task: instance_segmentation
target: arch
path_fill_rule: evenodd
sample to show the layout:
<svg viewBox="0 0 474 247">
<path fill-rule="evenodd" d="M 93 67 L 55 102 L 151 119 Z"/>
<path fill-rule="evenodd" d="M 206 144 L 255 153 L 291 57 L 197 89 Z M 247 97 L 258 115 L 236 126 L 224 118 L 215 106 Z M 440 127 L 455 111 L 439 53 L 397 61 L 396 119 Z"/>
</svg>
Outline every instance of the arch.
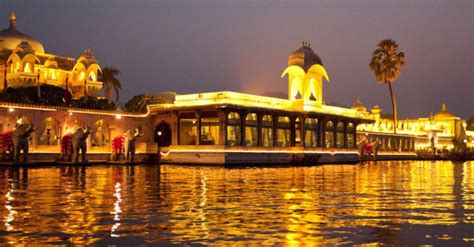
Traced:
<svg viewBox="0 0 474 247">
<path fill-rule="evenodd" d="M 100 120 L 95 121 L 93 126 L 95 130 L 92 137 L 92 146 L 100 147 L 107 146 L 107 145 L 109 141 L 109 129 L 107 123 L 102 119 L 98 119 Z"/>
<path fill-rule="evenodd" d="M 330 120 L 326 122 L 325 127 L 325 148 L 334 148 L 335 146 L 335 141 L 334 143 L 335 135 L 335 126 L 333 121 L 331 120 Z"/>
<path fill-rule="evenodd" d="M 303 85 L 301 78 L 299 77 L 294 77 L 291 81 L 291 90 L 290 95 L 292 100 L 298 99 L 302 99 Z"/>
<path fill-rule="evenodd" d="M 296 65 L 291 65 L 293 66 L 288 66 L 283 72 L 281 75 L 281 79 L 282 78 L 287 74 L 289 74 L 291 76 L 299 76 L 304 77 L 306 73 L 305 72 L 302 68 Z"/>
<path fill-rule="evenodd" d="M 331 81 L 329 79 L 329 77 L 324 67 L 318 64 L 313 64 L 309 69 L 307 73 L 309 76 L 313 77 L 317 75 L 324 77 L 327 81 Z"/>
<path fill-rule="evenodd" d="M 43 121 L 43 125 L 41 126 L 42 130 L 39 130 L 40 135 L 38 141 L 38 145 L 55 146 L 59 144 L 60 129 L 58 120 L 52 117 L 46 117 Z"/>
<path fill-rule="evenodd" d="M 164 121 L 163 120 L 160 124 L 156 125 L 154 133 L 154 139 L 155 143 L 157 143 L 159 147 L 167 147 L 171 145 L 172 135 L 172 133 L 170 125 Z"/>
</svg>

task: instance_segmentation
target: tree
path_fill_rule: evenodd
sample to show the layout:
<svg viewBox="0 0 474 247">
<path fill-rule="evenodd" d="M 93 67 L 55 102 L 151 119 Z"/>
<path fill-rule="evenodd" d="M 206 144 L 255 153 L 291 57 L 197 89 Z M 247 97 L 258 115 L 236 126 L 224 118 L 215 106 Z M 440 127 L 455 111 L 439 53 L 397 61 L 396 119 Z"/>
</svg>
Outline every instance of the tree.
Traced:
<svg viewBox="0 0 474 247">
<path fill-rule="evenodd" d="M 149 96 L 145 94 L 141 94 L 133 97 L 125 104 L 125 108 L 127 111 L 134 112 L 139 112 L 143 113 L 147 112 L 147 105 L 150 104 L 151 100 L 150 96 Z"/>
<path fill-rule="evenodd" d="M 116 68 L 112 66 L 107 66 L 102 69 L 99 80 L 103 82 L 103 87 L 105 96 L 108 100 L 109 104 L 112 100 L 112 89 L 115 93 L 115 103 L 118 103 L 120 95 L 121 85 L 120 81 L 116 78 L 120 73 L 120 71 Z"/>
<path fill-rule="evenodd" d="M 396 101 L 393 92 L 392 87 L 392 83 L 399 77 L 401 69 L 405 66 L 405 52 L 398 52 L 398 44 L 394 41 L 390 39 L 386 39 L 381 41 L 378 45 L 376 50 L 374 50 L 369 66 L 374 73 L 377 81 L 388 85 L 391 99 L 392 103 L 394 120 L 394 133 L 396 133 L 398 116 L 397 111 Z"/>
</svg>

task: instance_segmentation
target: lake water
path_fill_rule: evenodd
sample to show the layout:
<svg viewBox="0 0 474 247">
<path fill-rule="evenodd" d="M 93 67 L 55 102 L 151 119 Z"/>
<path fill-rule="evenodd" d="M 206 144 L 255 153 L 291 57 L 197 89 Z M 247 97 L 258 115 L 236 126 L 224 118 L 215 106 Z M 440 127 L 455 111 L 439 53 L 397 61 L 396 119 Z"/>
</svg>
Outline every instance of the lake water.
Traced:
<svg viewBox="0 0 474 247">
<path fill-rule="evenodd" d="M 462 245 L 474 246 L 474 161 L 462 163 L 419 161 L 374 162 L 352 165 L 329 165 L 310 167 L 241 168 L 237 169 L 204 167 L 170 166 L 119 166 L 28 168 L 0 168 L 0 245 L 35 244 L 79 244 L 110 245 L 206 244 L 215 245 L 230 244 L 251 245 L 274 244 L 282 245 L 335 244 L 360 244 L 383 243 L 391 245 L 413 245 L 428 244 L 457 246 Z"/>
</svg>

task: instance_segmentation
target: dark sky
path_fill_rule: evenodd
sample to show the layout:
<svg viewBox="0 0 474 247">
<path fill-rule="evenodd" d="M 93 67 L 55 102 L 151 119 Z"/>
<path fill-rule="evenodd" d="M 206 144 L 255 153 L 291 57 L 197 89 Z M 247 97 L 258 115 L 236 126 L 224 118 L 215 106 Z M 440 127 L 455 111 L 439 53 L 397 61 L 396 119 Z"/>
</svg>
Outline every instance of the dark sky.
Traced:
<svg viewBox="0 0 474 247">
<path fill-rule="evenodd" d="M 135 94 L 171 91 L 182 93 L 191 93 L 227 90 L 259 94 L 266 91 L 287 92 L 287 79 L 279 79 L 287 63 L 288 55 L 299 47 L 303 40 L 310 42 L 313 49 L 322 59 L 332 81 L 324 85 L 324 98 L 325 102 L 351 106 L 357 96 L 369 107 L 378 103 L 386 113 L 392 112 L 387 85 L 377 84 L 368 66 L 371 53 L 381 39 L 392 38 L 398 42 L 401 50 L 406 52 L 407 64 L 401 75 L 394 85 L 400 116 L 405 117 L 429 116 L 430 112 L 437 112 L 444 101 L 450 111 L 459 116 L 467 118 L 474 115 L 474 0 L 386 0 L 271 1 L 267 0 L 223 0 L 219 1 L 195 0 L 146 1 L 142 0 L 98 0 L 94 1 L 60 0 L 22 0 L 0 2 L 0 29 L 7 28 L 9 13 L 14 10 L 17 14 L 17 26 L 21 30 L 43 42 L 47 53 L 77 57 L 87 48 L 91 48 L 102 66 L 113 65 L 121 70 L 120 79 L 123 85 L 122 99 L 123 103 Z"/>
</svg>

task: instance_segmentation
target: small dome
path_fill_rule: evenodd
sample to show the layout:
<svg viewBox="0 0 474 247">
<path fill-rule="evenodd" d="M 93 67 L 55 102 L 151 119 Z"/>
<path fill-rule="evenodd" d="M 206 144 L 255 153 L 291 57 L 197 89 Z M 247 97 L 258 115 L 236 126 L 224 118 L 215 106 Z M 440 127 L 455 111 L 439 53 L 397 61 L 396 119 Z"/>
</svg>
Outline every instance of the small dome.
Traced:
<svg viewBox="0 0 474 247">
<path fill-rule="evenodd" d="M 351 108 L 355 110 L 363 112 L 367 111 L 367 110 L 366 106 L 362 103 L 361 102 L 359 97 L 358 96 L 356 101 Z"/>
<path fill-rule="evenodd" d="M 435 119 L 441 119 L 452 118 L 455 116 L 447 110 L 445 103 L 443 103 L 440 112 L 436 113 L 434 116 Z"/>
<path fill-rule="evenodd" d="M 92 49 L 85 49 L 84 53 L 78 58 L 78 62 L 79 62 L 83 63 L 86 68 L 93 64 L 97 64 L 98 62 L 95 58 L 91 50 Z"/>
<path fill-rule="evenodd" d="M 316 54 L 314 52 L 310 47 L 310 44 L 306 42 L 303 42 L 301 47 L 297 50 L 290 54 L 288 62 L 288 66 L 290 66 L 295 65 L 300 67 L 305 70 L 306 73 L 312 65 L 316 64 L 323 65 L 321 58 Z"/>
<path fill-rule="evenodd" d="M 33 38 L 23 33 L 16 29 L 15 24 L 16 26 L 16 17 L 15 13 L 12 13 L 10 19 L 10 27 L 1 31 L 0 32 L 0 49 L 4 48 L 12 50 L 16 48 L 22 41 L 27 41 L 34 51 L 38 53 L 44 53 L 44 47 L 40 42 Z"/>
</svg>

